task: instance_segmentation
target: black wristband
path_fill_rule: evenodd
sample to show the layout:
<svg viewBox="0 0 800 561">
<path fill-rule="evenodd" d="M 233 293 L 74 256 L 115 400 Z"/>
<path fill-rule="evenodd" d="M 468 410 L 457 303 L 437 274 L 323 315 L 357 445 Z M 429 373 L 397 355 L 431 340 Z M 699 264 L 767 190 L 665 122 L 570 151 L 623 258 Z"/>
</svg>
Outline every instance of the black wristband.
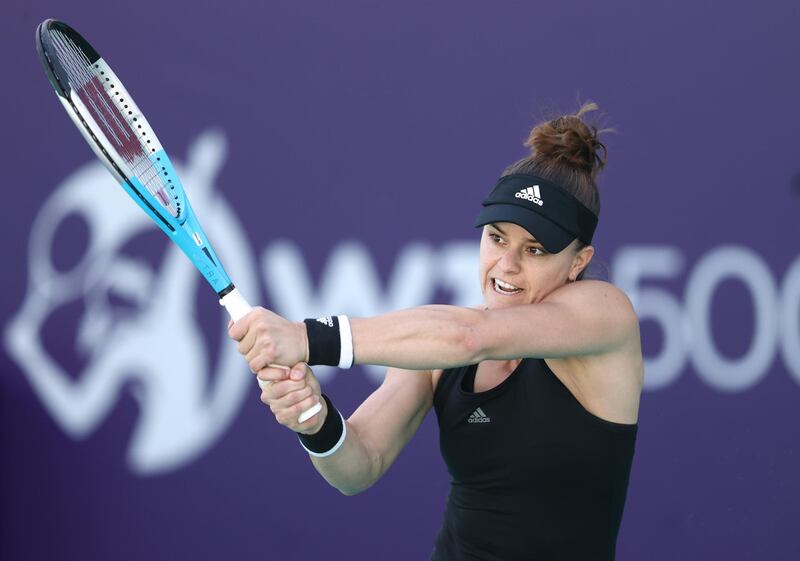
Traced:
<svg viewBox="0 0 800 561">
<path fill-rule="evenodd" d="M 305 319 L 304 322 L 306 326 L 309 351 L 309 358 L 308 362 L 309 366 L 320 365 L 338 366 L 340 362 L 341 348 L 341 340 L 339 326 L 339 319 L 335 316 L 329 316 L 316 319 Z"/>
<path fill-rule="evenodd" d="M 309 435 L 297 433 L 302 446 L 308 453 L 316 457 L 325 457 L 330 455 L 337 451 L 344 441 L 346 436 L 346 424 L 341 414 L 335 407 L 326 395 L 322 394 L 327 406 L 327 416 L 320 430 L 316 434 Z"/>
</svg>

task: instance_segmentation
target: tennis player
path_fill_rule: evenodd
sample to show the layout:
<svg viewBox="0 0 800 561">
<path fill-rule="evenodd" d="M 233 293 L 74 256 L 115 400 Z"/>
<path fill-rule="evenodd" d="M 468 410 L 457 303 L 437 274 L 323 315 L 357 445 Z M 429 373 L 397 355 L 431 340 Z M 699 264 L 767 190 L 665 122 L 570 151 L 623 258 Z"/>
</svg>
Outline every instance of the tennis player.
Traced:
<svg viewBox="0 0 800 561">
<path fill-rule="evenodd" d="M 475 309 L 441 305 L 419 307 L 371 318 L 327 317 L 294 323 L 261 308 L 231 326 L 230 333 L 260 379 L 273 381 L 260 396 L 281 423 L 297 432 L 317 471 L 346 496 L 368 489 L 389 468 L 433 406 L 438 417 L 441 451 L 452 479 L 445 516 L 432 553 L 431 560 L 515 560 L 602 561 L 613 560 L 634 451 L 643 369 L 638 320 L 627 296 L 606 281 L 583 279 L 595 251 L 591 244 L 600 208 L 596 179 L 608 156 L 595 127 L 585 123 L 585 114 L 598 107 L 588 102 L 578 112 L 535 125 L 526 143 L 532 153 L 508 168 L 483 203 L 475 225 L 482 228 L 480 247 L 480 280 L 485 305 Z M 345 421 L 305 363 L 338 365 L 371 364 L 389 366 L 384 383 Z M 298 425 L 299 414 L 319 401 L 324 405 L 320 414 Z M 269 364 L 295 365 L 288 373 Z"/>
</svg>

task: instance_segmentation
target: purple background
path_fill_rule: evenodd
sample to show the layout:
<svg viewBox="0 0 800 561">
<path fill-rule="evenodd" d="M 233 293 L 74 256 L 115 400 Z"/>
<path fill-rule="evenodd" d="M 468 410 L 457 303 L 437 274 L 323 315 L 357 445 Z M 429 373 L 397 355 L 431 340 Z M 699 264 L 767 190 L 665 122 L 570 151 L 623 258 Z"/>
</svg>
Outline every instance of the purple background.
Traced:
<svg viewBox="0 0 800 561">
<path fill-rule="evenodd" d="M 92 158 L 48 86 L 34 51 L 34 26 L 47 17 L 63 19 L 89 38 L 128 86 L 169 152 L 182 161 L 192 140 L 209 127 L 223 130 L 229 153 L 216 182 L 245 229 L 256 258 L 277 238 L 292 240 L 301 250 L 313 277 L 318 280 L 333 249 L 344 240 L 358 240 L 367 247 L 385 283 L 401 250 L 413 240 L 438 246 L 453 240 L 478 240 L 471 225 L 478 203 L 505 165 L 525 154 L 521 144 L 531 124 L 557 110 L 574 110 L 577 96 L 597 100 L 618 134 L 607 136 L 611 163 L 601 178 L 603 211 L 595 246 L 607 264 L 624 245 L 673 246 L 685 256 L 684 273 L 656 285 L 682 302 L 688 276 L 708 253 L 726 244 L 748 248 L 763 260 L 779 289 L 797 255 L 798 171 L 800 10 L 796 2 L 748 3 L 680 1 L 667 3 L 531 2 L 197 2 L 137 3 L 135 10 L 111 3 L 12 2 L 0 9 L 4 18 L 3 157 L 0 178 L 5 194 L 0 231 L 6 243 L 0 317 L 3 327 L 19 311 L 28 280 L 26 253 L 33 220 L 57 184 Z M 139 412 L 137 402 L 127 390 L 95 432 L 77 441 L 66 434 L 48 413 L 4 345 L 0 354 L 0 559 L 281 559 L 426 559 L 441 520 L 448 485 L 432 416 L 381 482 L 360 496 L 344 498 L 318 477 L 291 435 L 272 421 L 252 390 L 224 434 L 193 462 L 167 473 L 143 476 L 129 471 L 124 453 Z M 778 347 L 766 374 L 747 390 L 723 392 L 703 381 L 688 362 L 674 382 L 642 394 L 639 440 L 618 547 L 619 560 L 800 560 L 799 373 L 792 374 Z M 712 305 L 713 334 L 722 353 L 732 359 L 746 352 L 753 332 L 753 301 L 739 282 L 722 282 Z M 347 414 L 375 388 L 360 369 L 334 376 L 325 387 Z M 68 319 L 47 328 L 62 366 L 76 377 L 83 366 L 72 345 L 73 329 Z M 642 322 L 646 354 L 657 354 L 663 337 L 654 322 Z M 85 234 L 76 226 L 61 235 L 66 262 Z M 215 333 L 222 313 L 209 306 L 200 322 L 205 333 Z M 249 298 L 274 307 L 258 264 L 260 293 Z M 213 296 L 203 285 L 197 298 L 213 303 Z M 435 299 L 450 301 L 441 289 Z"/>
</svg>

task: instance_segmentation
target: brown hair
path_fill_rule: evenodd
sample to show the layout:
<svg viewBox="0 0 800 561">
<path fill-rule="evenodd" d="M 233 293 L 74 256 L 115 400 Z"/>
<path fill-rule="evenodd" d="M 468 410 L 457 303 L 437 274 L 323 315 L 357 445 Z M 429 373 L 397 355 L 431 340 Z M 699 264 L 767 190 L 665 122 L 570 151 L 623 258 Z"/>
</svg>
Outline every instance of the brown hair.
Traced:
<svg viewBox="0 0 800 561">
<path fill-rule="evenodd" d="M 600 201 L 597 185 L 597 176 L 607 163 L 607 148 L 598 138 L 599 134 L 613 129 L 598 130 L 597 125 L 584 122 L 584 114 L 598 109 L 598 104 L 589 101 L 582 104 L 577 113 L 560 116 L 534 126 L 524 144 L 531 149 L 531 153 L 510 166 L 503 172 L 503 176 L 514 174 L 532 174 L 557 184 L 581 202 L 598 217 L 600 212 Z M 586 244 L 578 240 L 576 250 L 580 251 Z M 583 279 L 586 272 L 586 268 L 578 275 L 577 280 Z"/>
<path fill-rule="evenodd" d="M 599 217 L 600 203 L 596 181 L 597 175 L 605 166 L 607 159 L 607 148 L 598 138 L 598 134 L 611 129 L 598 130 L 597 125 L 586 123 L 583 118 L 585 114 L 598 109 L 598 105 L 593 102 L 587 102 L 582 104 L 577 113 L 560 116 L 534 126 L 524 144 L 531 149 L 531 154 L 514 163 L 505 170 L 503 175 L 520 174 L 532 174 L 557 184 L 576 198 Z"/>
</svg>

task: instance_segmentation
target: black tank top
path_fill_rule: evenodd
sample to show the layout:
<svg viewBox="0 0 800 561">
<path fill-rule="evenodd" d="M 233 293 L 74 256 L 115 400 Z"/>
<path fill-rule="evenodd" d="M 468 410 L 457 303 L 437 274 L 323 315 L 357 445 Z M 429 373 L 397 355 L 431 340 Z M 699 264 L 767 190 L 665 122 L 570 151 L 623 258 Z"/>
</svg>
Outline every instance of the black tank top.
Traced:
<svg viewBox="0 0 800 561">
<path fill-rule="evenodd" d="M 542 359 L 524 359 L 509 377 L 489 391 L 473 393 L 476 365 L 443 371 L 433 397 L 440 430 L 440 448 L 452 480 L 443 523 L 430 561 L 518 561 L 613 561 L 616 539 L 623 511 L 638 425 L 618 424 L 598 418 L 583 408 Z"/>
</svg>

